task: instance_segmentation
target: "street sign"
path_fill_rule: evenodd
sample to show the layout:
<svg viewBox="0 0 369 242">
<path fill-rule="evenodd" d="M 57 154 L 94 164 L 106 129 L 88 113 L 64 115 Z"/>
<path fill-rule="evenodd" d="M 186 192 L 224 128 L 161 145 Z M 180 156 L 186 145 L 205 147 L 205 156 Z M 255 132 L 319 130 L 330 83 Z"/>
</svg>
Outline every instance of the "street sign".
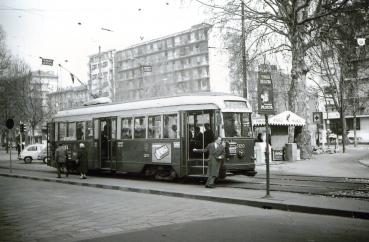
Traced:
<svg viewBox="0 0 369 242">
<path fill-rule="evenodd" d="M 318 124 L 322 124 L 323 121 L 322 112 L 313 112 L 313 122 Z"/>
<path fill-rule="evenodd" d="M 273 90 L 273 86 L 270 72 L 259 72 L 258 83 L 258 110 L 259 114 L 274 114 Z"/>
<path fill-rule="evenodd" d="M 9 129 L 12 129 L 14 126 L 14 120 L 12 119 L 7 119 L 6 123 L 6 127 Z"/>
<path fill-rule="evenodd" d="M 48 65 L 53 66 L 53 59 L 48 59 L 42 58 L 42 65 Z"/>
<path fill-rule="evenodd" d="M 145 72 L 152 72 L 152 66 L 150 65 L 144 65 L 146 66 L 142 66 L 142 71 Z"/>
</svg>

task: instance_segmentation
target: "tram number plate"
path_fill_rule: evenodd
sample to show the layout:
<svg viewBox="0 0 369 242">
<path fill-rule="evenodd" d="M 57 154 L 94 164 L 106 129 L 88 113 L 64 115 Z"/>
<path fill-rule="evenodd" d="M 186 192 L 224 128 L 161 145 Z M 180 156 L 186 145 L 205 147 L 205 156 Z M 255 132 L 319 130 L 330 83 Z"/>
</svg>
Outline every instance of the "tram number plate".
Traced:
<svg viewBox="0 0 369 242">
<path fill-rule="evenodd" d="M 231 146 L 230 145 L 229 150 L 230 155 L 236 155 L 237 151 L 237 147 L 235 146 Z"/>
</svg>

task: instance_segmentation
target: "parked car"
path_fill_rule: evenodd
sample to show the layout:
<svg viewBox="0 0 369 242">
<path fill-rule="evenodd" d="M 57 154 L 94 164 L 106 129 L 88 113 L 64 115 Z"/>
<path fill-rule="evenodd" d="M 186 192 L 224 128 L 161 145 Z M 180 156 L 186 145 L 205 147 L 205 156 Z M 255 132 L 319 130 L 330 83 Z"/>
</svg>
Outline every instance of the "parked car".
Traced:
<svg viewBox="0 0 369 242">
<path fill-rule="evenodd" d="M 33 144 L 25 147 L 18 157 L 19 160 L 24 160 L 25 163 L 31 163 L 33 159 L 38 159 L 38 157 L 39 155 L 46 146 L 42 144 Z"/>
<path fill-rule="evenodd" d="M 49 162 L 50 157 L 48 156 L 47 155 L 47 149 L 45 146 L 39 154 L 37 159 L 40 160 L 44 161 L 42 162 L 46 164 L 47 164 L 48 160 Z"/>
</svg>

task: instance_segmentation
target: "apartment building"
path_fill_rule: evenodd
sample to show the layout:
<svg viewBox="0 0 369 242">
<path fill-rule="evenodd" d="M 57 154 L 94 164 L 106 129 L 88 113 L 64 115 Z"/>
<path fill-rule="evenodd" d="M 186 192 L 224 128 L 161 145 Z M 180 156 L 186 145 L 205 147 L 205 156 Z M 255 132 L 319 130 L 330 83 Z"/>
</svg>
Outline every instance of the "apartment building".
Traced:
<svg viewBox="0 0 369 242">
<path fill-rule="evenodd" d="M 60 110 L 70 109 L 82 106 L 83 104 L 89 100 L 89 94 L 88 87 L 84 85 L 79 86 L 61 89 L 59 89 L 53 92 L 51 92 L 47 94 L 48 98 L 48 105 L 50 108 L 52 113 L 54 114 L 58 112 Z"/>
<path fill-rule="evenodd" d="M 34 90 L 38 92 L 36 93 L 32 93 L 39 98 L 41 98 L 41 105 L 43 109 L 43 113 L 47 115 L 49 112 L 48 99 L 47 94 L 50 92 L 56 91 L 57 90 L 58 80 L 58 76 L 52 72 L 48 71 L 44 71 L 38 70 L 32 72 L 31 77 L 30 86 L 30 90 Z"/>
<path fill-rule="evenodd" d="M 89 64 L 88 62 L 89 70 L 89 81 L 88 85 L 90 90 L 90 94 L 94 97 L 108 97 L 114 100 L 115 89 L 114 74 L 114 55 L 115 51 L 114 49 L 105 51 L 101 51 L 101 49 L 99 46 L 99 53 L 89 56 Z"/>
<path fill-rule="evenodd" d="M 207 24 L 200 24 L 193 26 L 187 30 L 164 37 L 139 44 L 120 50 L 115 53 L 115 80 L 116 86 L 115 101 L 124 101 L 166 96 L 186 93 L 207 92 L 211 91 L 210 74 L 211 68 L 209 68 L 209 55 L 209 34 L 211 26 Z M 214 77 L 218 76 L 214 74 Z"/>
<path fill-rule="evenodd" d="M 353 53 L 353 58 L 350 60 L 352 68 L 350 73 L 344 78 L 343 84 L 344 114 L 346 121 L 346 132 L 347 130 L 349 139 L 353 140 L 354 136 L 354 130 L 356 130 L 356 134 L 359 142 L 364 143 L 369 143 L 369 68 L 368 70 L 369 62 L 369 44 L 356 48 L 356 52 Z M 329 87 L 325 87 L 325 92 L 327 99 L 325 106 L 325 111 L 323 114 L 326 126 L 332 133 L 339 134 L 342 132 L 342 123 L 341 123 L 339 110 L 337 110 L 333 102 L 331 94 L 335 90 L 328 86 Z"/>
</svg>

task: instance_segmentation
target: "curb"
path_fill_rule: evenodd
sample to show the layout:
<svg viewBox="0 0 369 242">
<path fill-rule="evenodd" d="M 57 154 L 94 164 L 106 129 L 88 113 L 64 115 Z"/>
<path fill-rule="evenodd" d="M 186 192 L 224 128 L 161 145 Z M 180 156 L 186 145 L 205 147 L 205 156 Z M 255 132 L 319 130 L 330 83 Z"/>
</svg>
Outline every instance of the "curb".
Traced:
<svg viewBox="0 0 369 242">
<path fill-rule="evenodd" d="M 83 186 L 106 189 L 123 191 L 166 196 L 171 197 L 176 197 L 192 199 L 231 204 L 243 205 L 267 209 L 273 209 L 292 212 L 308 213 L 309 214 L 326 215 L 352 218 L 365 219 L 369 220 L 369 212 L 353 211 L 336 209 L 324 208 L 302 205 L 278 203 L 279 202 L 263 201 L 231 198 L 189 194 L 177 192 L 173 192 L 150 189 L 135 188 L 112 185 L 107 185 L 95 183 L 90 183 L 73 181 L 61 180 L 57 178 L 44 178 L 32 176 L 3 173 L 0 173 L 0 176 L 19 178 L 42 181 L 55 182 L 65 184 Z"/>
</svg>

